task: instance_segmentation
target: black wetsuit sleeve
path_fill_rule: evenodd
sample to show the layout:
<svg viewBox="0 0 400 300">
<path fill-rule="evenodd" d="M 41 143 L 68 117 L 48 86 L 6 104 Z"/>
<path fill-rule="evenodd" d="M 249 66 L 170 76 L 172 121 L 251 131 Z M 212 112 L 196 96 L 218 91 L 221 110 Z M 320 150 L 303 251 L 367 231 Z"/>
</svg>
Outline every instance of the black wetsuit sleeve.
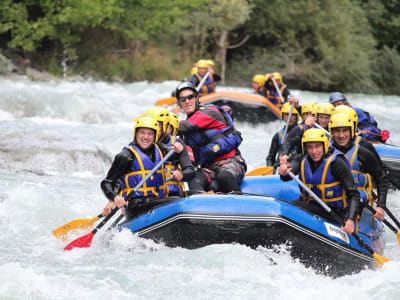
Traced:
<svg viewBox="0 0 400 300">
<path fill-rule="evenodd" d="M 107 174 L 106 178 L 101 181 L 101 189 L 108 200 L 113 201 L 118 194 L 120 186 L 119 185 L 119 178 L 130 171 L 134 158 L 133 154 L 127 149 L 123 149 L 119 154 L 117 154 Z"/>
<path fill-rule="evenodd" d="M 303 130 L 299 127 L 294 127 L 289 133 L 286 139 L 282 145 L 281 147 L 280 154 L 283 155 L 288 155 L 297 145 L 301 144 L 301 139 L 303 135 Z"/>
<path fill-rule="evenodd" d="M 360 143 L 360 145 L 372 152 L 380 164 L 382 167 L 383 165 L 382 161 L 381 159 L 375 148 L 372 143 L 368 142 L 365 138 L 361 138 Z"/>
<path fill-rule="evenodd" d="M 269 153 L 266 159 L 266 165 L 269 166 L 274 166 L 274 165 L 276 161 L 276 156 L 279 149 L 279 140 L 278 133 L 276 133 L 273 137 L 271 143 Z"/>
<path fill-rule="evenodd" d="M 298 156 L 297 154 L 291 162 L 290 161 L 290 166 L 292 169 L 292 173 L 295 175 L 299 174 L 301 165 L 301 162 L 304 156 L 300 154 Z M 280 179 L 285 182 L 292 180 L 292 179 L 289 175 L 285 176 L 280 175 Z"/>
<path fill-rule="evenodd" d="M 341 185 L 345 190 L 349 208 L 348 209 L 348 218 L 355 221 L 358 211 L 360 204 L 360 195 L 357 189 L 352 176 L 350 169 L 343 159 L 339 155 L 331 165 L 331 169 L 332 175 L 336 180 L 340 182 Z"/>
<path fill-rule="evenodd" d="M 386 203 L 387 193 L 388 193 L 389 183 L 382 166 L 380 162 L 378 161 L 373 153 L 367 149 L 361 146 L 358 152 L 358 159 L 360 163 L 360 171 L 362 172 L 371 174 L 372 177 L 376 184 L 378 194 L 378 198 L 377 207 L 385 207 Z"/>
<path fill-rule="evenodd" d="M 186 145 L 182 140 L 178 139 L 177 138 L 177 142 L 181 143 L 183 146 L 183 151 L 178 155 L 179 159 L 179 163 L 181 167 L 181 171 L 183 176 L 183 181 L 188 181 L 192 180 L 195 176 L 195 172 L 194 167 L 190 159 L 187 149 Z"/>
<path fill-rule="evenodd" d="M 284 97 L 284 102 L 287 102 L 288 101 L 288 97 L 290 93 L 288 88 L 287 87 L 283 90 L 282 95 L 283 99 Z"/>
<path fill-rule="evenodd" d="M 222 80 L 222 77 L 218 74 L 214 73 L 213 76 L 213 80 L 216 82 L 218 82 Z"/>
</svg>

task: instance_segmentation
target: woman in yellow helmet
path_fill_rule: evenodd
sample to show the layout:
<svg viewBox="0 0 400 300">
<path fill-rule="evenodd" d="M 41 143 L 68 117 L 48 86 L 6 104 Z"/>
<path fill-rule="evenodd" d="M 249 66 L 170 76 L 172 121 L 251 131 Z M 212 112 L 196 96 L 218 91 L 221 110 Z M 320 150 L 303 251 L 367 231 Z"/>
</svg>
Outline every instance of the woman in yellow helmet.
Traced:
<svg viewBox="0 0 400 300">
<path fill-rule="evenodd" d="M 307 186 L 338 215 L 345 219 L 345 226 L 341 228 L 348 234 L 354 233 L 355 228 L 355 222 L 358 212 L 360 204 L 360 195 L 356 187 L 351 173 L 349 167 L 349 163 L 346 157 L 338 150 L 329 146 L 328 138 L 322 129 L 313 128 L 305 131 L 302 140 L 302 155 L 295 159 L 290 165 L 286 163 L 281 163 L 278 170 L 283 181 L 287 181 L 291 180 L 288 171 L 298 174 L 301 181 Z M 310 194 L 301 187 L 301 198 L 298 200 L 291 203 L 330 220 L 332 216 L 324 210 L 313 198 Z"/>
<path fill-rule="evenodd" d="M 157 120 L 148 116 L 144 116 L 138 119 L 133 131 L 133 140 L 128 146 L 123 148 L 120 153 L 116 156 L 107 174 L 106 178 L 101 181 L 101 189 L 109 201 L 103 211 L 104 216 L 108 215 L 115 206 L 119 208 L 125 208 L 126 219 L 134 216 L 138 213 L 129 200 L 137 198 L 145 198 L 150 199 L 164 197 L 166 194 L 166 188 L 164 172 L 164 166 L 158 170 L 133 194 L 131 199 L 125 199 L 126 195 L 131 192 L 138 183 L 164 158 L 161 150 L 157 144 L 158 139 L 159 125 Z"/>
<path fill-rule="evenodd" d="M 264 84 L 265 84 L 266 78 L 264 75 L 260 74 L 257 74 L 253 76 L 252 86 L 255 93 L 261 95 L 265 97 L 266 96 Z"/>
</svg>

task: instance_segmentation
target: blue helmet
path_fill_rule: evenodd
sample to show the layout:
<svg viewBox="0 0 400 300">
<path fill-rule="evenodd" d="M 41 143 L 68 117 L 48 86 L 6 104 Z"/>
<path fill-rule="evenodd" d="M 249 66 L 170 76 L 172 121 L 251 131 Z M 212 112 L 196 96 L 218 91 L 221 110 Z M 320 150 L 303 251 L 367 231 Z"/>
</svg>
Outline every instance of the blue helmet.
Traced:
<svg viewBox="0 0 400 300">
<path fill-rule="evenodd" d="M 331 94 L 329 98 L 329 103 L 333 104 L 338 101 L 346 101 L 346 97 L 341 93 L 339 92 L 335 92 Z"/>
</svg>

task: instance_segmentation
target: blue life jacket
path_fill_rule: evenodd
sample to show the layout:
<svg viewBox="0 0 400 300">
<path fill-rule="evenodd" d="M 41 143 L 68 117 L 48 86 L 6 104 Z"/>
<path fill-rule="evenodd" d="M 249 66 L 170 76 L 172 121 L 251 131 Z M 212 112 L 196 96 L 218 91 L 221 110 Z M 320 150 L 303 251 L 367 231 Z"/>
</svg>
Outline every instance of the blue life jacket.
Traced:
<svg viewBox="0 0 400 300">
<path fill-rule="evenodd" d="M 222 114 L 227 122 L 227 127 L 220 129 L 209 129 L 190 132 L 185 134 L 185 142 L 192 148 L 197 165 L 198 164 L 203 167 L 213 162 L 221 156 L 226 154 L 235 149 L 237 149 L 243 140 L 239 132 L 234 129 L 232 119 L 229 113 L 223 109 L 217 106 L 207 106 L 215 108 Z"/>
<path fill-rule="evenodd" d="M 138 183 L 163 159 L 162 152 L 156 144 L 154 150 L 156 155 L 154 163 L 138 146 L 132 144 L 127 147 L 135 156 L 130 172 L 120 178 L 121 183 L 121 189 L 120 194 L 124 197 L 133 190 Z M 165 175 L 164 166 L 163 166 L 153 174 L 137 191 L 133 193 L 131 198 L 164 197 L 166 188 L 164 173 Z"/>
<path fill-rule="evenodd" d="M 282 145 L 284 135 L 285 131 L 285 127 L 284 127 L 277 132 L 278 134 L 279 146 Z M 284 139 L 287 140 L 288 133 L 287 131 Z"/>
<path fill-rule="evenodd" d="M 373 188 L 371 175 L 367 173 L 361 173 L 358 158 L 358 151 L 360 147 L 359 143 L 361 139 L 361 136 L 356 136 L 353 141 L 353 145 L 351 149 L 345 153 L 346 156 L 349 160 L 351 168 L 351 172 L 354 180 L 356 184 L 358 190 L 360 194 L 361 202 L 368 203 L 364 201 L 369 201 L 373 200 L 372 192 Z"/>
<path fill-rule="evenodd" d="M 268 100 L 279 107 L 280 107 L 285 100 L 282 96 L 282 100 L 281 97 L 280 99 L 279 92 L 273 87 L 270 88 L 266 90 Z M 286 85 L 282 85 L 278 87 L 281 94 L 282 95 L 283 95 L 283 92 L 287 86 Z"/>
<path fill-rule="evenodd" d="M 324 159 L 313 174 L 308 158 L 308 154 L 304 157 L 301 163 L 300 176 L 300 180 L 304 182 L 306 186 L 312 190 L 316 195 L 330 207 L 338 209 L 343 209 L 347 207 L 347 203 L 345 191 L 339 182 L 332 176 L 331 169 L 331 164 L 339 155 L 345 158 L 342 152 L 335 149 L 333 153 Z M 316 201 L 300 186 L 301 195 L 300 200 L 308 202 L 311 201 Z M 349 162 L 345 159 L 345 160 L 349 166 Z"/>
<path fill-rule="evenodd" d="M 203 96 L 207 94 L 215 92 L 215 85 L 213 77 L 213 75 L 209 74 L 209 75 L 203 84 L 200 88 L 199 93 L 200 96 Z M 197 73 L 195 74 L 199 81 L 200 83 L 204 76 L 202 77 Z"/>
<path fill-rule="evenodd" d="M 360 108 L 356 107 L 352 107 L 356 112 L 357 113 L 358 121 L 358 133 L 365 138 L 369 140 L 380 140 L 381 133 L 380 129 L 377 128 L 377 123 L 371 115 Z"/>
<path fill-rule="evenodd" d="M 183 182 L 180 182 L 173 179 L 171 179 L 166 181 L 168 196 L 183 196 L 184 185 Z M 178 165 L 178 160 L 173 160 L 175 161 L 168 160 L 165 165 L 165 177 L 168 179 L 172 174 L 175 170 L 179 170 L 180 169 Z M 172 146 L 175 142 L 175 137 L 170 136 L 168 143 L 168 146 Z"/>
</svg>

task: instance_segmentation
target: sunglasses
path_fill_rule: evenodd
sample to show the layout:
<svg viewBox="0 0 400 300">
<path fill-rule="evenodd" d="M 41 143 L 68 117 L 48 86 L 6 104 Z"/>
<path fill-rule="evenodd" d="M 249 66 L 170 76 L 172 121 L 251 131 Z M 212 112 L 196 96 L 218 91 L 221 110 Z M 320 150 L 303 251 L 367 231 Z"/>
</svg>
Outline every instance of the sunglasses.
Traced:
<svg viewBox="0 0 400 300">
<path fill-rule="evenodd" d="M 190 95 L 182 97 L 178 97 L 178 101 L 181 102 L 185 102 L 187 100 L 191 100 L 195 98 L 195 95 L 193 94 Z"/>
</svg>

